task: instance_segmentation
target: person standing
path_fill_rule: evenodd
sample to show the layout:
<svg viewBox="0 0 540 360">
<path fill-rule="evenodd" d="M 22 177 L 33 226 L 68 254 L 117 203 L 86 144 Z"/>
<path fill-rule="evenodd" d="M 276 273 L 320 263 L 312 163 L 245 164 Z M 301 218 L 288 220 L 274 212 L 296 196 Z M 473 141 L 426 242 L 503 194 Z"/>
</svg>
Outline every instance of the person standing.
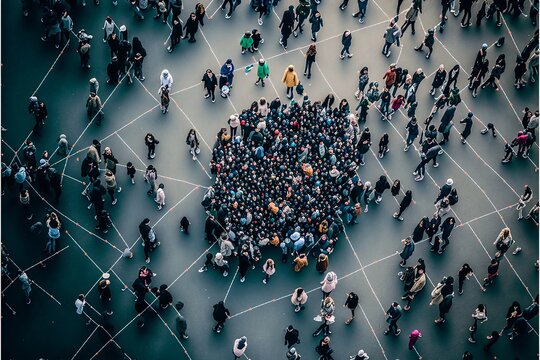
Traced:
<svg viewBox="0 0 540 360">
<path fill-rule="evenodd" d="M 524 187 L 524 191 L 523 195 L 520 196 L 518 204 L 516 208 L 518 212 L 518 220 L 524 219 L 523 218 L 523 210 L 528 202 L 532 199 L 533 195 L 533 192 L 529 185 L 525 185 Z"/>
<path fill-rule="evenodd" d="M 382 50 L 382 54 L 389 58 L 391 53 L 390 48 L 395 42 L 397 46 L 400 47 L 400 42 L 401 32 L 399 28 L 396 24 L 394 18 L 390 23 L 388 27 L 383 35 L 384 40 L 385 38 L 385 43 Z"/>
<path fill-rule="evenodd" d="M 146 183 L 148 183 L 150 187 L 148 191 L 147 190 L 147 195 L 152 196 L 154 193 L 156 189 L 157 171 L 154 167 L 153 165 L 148 165 L 147 169 L 146 169 L 144 178 Z"/>
<path fill-rule="evenodd" d="M 299 360 L 301 359 L 301 355 L 297 352 L 296 348 L 293 347 L 289 349 L 288 350 L 286 354 L 287 360 Z"/>
<path fill-rule="evenodd" d="M 473 274 L 473 271 L 471 267 L 466 263 L 464 263 L 460 269 L 458 273 L 458 292 L 461 296 L 463 293 L 463 287 L 464 281 L 469 279 Z"/>
<path fill-rule="evenodd" d="M 335 288 L 338 282 L 337 275 L 333 272 L 328 272 L 325 277 L 320 283 L 321 285 L 321 289 L 323 293 L 323 298 L 327 298 L 330 294 Z"/>
<path fill-rule="evenodd" d="M 485 291 L 485 287 L 488 285 L 492 284 L 493 280 L 499 275 L 498 271 L 499 267 L 499 262 L 497 258 L 495 258 L 491 260 L 490 264 L 487 269 L 488 275 L 487 273 L 487 277 L 483 279 L 483 287 L 484 287 L 483 291 Z"/>
<path fill-rule="evenodd" d="M 316 44 L 314 43 L 309 46 L 305 56 L 306 58 L 305 63 L 305 67 L 304 75 L 305 77 L 306 75 L 309 80 L 311 77 L 311 68 L 313 63 L 315 63 L 316 56 L 317 52 Z"/>
<path fill-rule="evenodd" d="M 110 273 L 104 273 L 101 279 L 98 284 L 98 288 L 100 299 L 106 315 L 111 316 L 113 313 L 110 306 L 112 295 L 110 288 Z"/>
<path fill-rule="evenodd" d="M 343 47 L 340 54 L 340 59 L 344 59 L 346 54 L 348 58 L 350 58 L 354 55 L 350 53 L 350 47 L 352 43 L 352 34 L 349 30 L 345 30 L 345 31 L 342 36 L 341 42 L 343 46 Z"/>
<path fill-rule="evenodd" d="M 103 114 L 101 110 L 102 109 L 102 105 L 101 101 L 99 97 L 96 93 L 90 93 L 86 103 L 87 117 L 89 122 L 94 121 L 92 120 L 96 119 L 96 124 L 98 127 L 101 123 L 103 116 Z"/>
<path fill-rule="evenodd" d="M 489 352 L 492 346 L 497 342 L 500 337 L 500 335 L 498 331 L 492 331 L 490 335 L 486 336 L 486 339 L 490 341 L 484 346 L 484 351 Z"/>
<path fill-rule="evenodd" d="M 275 272 L 275 264 L 273 260 L 271 259 L 267 259 L 267 260 L 263 266 L 263 272 L 265 273 L 265 277 L 263 280 L 263 284 L 267 284 L 270 278 Z"/>
<path fill-rule="evenodd" d="M 415 344 L 422 336 L 421 332 L 420 331 L 415 329 L 416 330 L 411 331 L 411 332 L 409 335 L 409 339 L 408 348 L 409 350 L 413 350 Z"/>
<path fill-rule="evenodd" d="M 351 15 L 354 17 L 358 17 L 360 25 L 361 23 L 362 25 L 365 21 L 366 12 L 367 10 L 368 0 L 357 0 L 358 6 L 358 12 Z M 399 0 L 401 1 L 403 0 Z"/>
<path fill-rule="evenodd" d="M 44 102 L 40 100 L 35 96 L 30 96 L 30 102 L 28 108 L 28 112 L 33 114 L 35 117 L 35 124 L 33 128 L 33 132 L 40 137 L 41 131 L 41 126 L 45 124 L 45 120 L 47 119 L 48 115 L 47 107 Z"/>
<path fill-rule="evenodd" d="M 86 304 L 85 295 L 83 294 L 79 294 L 75 302 L 76 309 L 76 313 L 81 316 L 84 312 L 84 307 Z M 90 317 L 89 316 L 85 314 L 88 318 L 87 322 L 86 320 L 86 326 L 90 325 L 92 321 Z"/>
<path fill-rule="evenodd" d="M 243 356 L 247 348 L 248 343 L 247 342 L 247 338 L 244 336 L 240 337 L 242 338 L 238 338 L 234 341 L 233 350 L 234 360 L 238 359 Z"/>
<path fill-rule="evenodd" d="M 401 241 L 404 245 L 404 247 L 400 254 L 399 254 L 402 260 L 401 260 L 399 265 L 402 267 L 405 267 L 407 259 L 411 257 L 414 251 L 415 247 L 414 242 L 413 242 L 411 237 L 409 236 L 403 240 Z"/>
<path fill-rule="evenodd" d="M 497 251 L 495 255 L 495 259 L 499 259 L 504 256 L 504 255 L 510 248 L 514 243 L 514 241 L 512 237 L 512 235 L 509 228 L 505 227 L 501 231 L 493 244 L 496 247 Z"/>
<path fill-rule="evenodd" d="M 469 343 L 476 343 L 476 340 L 474 336 L 477 330 L 478 322 L 483 323 L 487 321 L 488 320 L 487 315 L 487 310 L 484 304 L 479 304 L 476 308 L 474 313 L 471 315 L 474 319 L 474 323 L 469 327 L 470 335 L 468 339 Z"/>
<path fill-rule="evenodd" d="M 459 122 L 466 125 L 461 133 L 461 140 L 462 144 L 466 144 L 466 140 L 469 135 L 470 135 L 473 123 L 472 118 L 474 113 L 470 112 L 469 112 L 467 116 L 462 120 Z"/>
<path fill-rule="evenodd" d="M 158 210 L 162 210 L 163 206 L 165 206 L 165 199 L 164 184 L 160 183 L 156 192 L 156 196 L 155 201 L 157 204 L 157 208 Z"/>
<path fill-rule="evenodd" d="M 116 179 L 114 174 L 111 170 L 107 169 L 105 173 L 105 179 L 107 192 L 109 195 L 111 199 L 111 205 L 115 206 L 117 202 L 117 198 L 115 198 L 115 192 L 121 192 L 122 188 L 117 186 L 117 184 Z"/>
<path fill-rule="evenodd" d="M 401 329 L 399 329 L 397 325 L 397 321 L 399 320 L 402 315 L 402 312 L 401 307 L 397 302 L 393 302 L 389 308 L 386 312 L 386 314 L 388 317 L 386 321 L 389 325 L 387 330 L 384 331 L 384 335 L 388 335 L 391 331 L 395 336 L 397 336 L 401 333 Z"/>
<path fill-rule="evenodd" d="M 355 317 L 355 310 L 358 306 L 359 302 L 359 298 L 358 295 L 353 292 L 351 292 L 347 294 L 347 298 L 344 305 L 342 306 L 348 308 L 351 312 L 351 317 L 345 321 L 345 324 L 349 325 L 353 320 Z"/>
<path fill-rule="evenodd" d="M 19 277 L 18 277 L 21 283 L 21 287 L 25 296 L 25 302 L 28 306 L 31 302 L 30 294 L 31 292 L 31 285 L 32 281 L 28 278 L 27 274 L 23 271 L 19 271 Z"/>
<path fill-rule="evenodd" d="M 207 93 L 204 97 L 207 99 L 210 98 L 213 103 L 215 102 L 215 89 L 217 85 L 217 79 L 215 75 L 212 71 L 211 69 L 207 69 L 201 81 L 203 82 L 203 88 L 206 89 Z"/>
<path fill-rule="evenodd" d="M 298 312 L 304 308 L 305 303 L 306 303 L 308 298 L 308 294 L 300 287 L 296 288 L 291 297 L 291 301 L 295 308 L 294 312 Z"/>
<path fill-rule="evenodd" d="M 435 42 L 434 31 L 434 29 L 430 28 L 425 36 L 423 42 L 417 47 L 413 49 L 416 51 L 422 51 L 424 45 L 428 48 L 428 52 L 425 57 L 427 58 L 425 59 L 429 59 L 431 55 L 433 50 L 433 46 Z"/>
<path fill-rule="evenodd" d="M 268 65 L 265 60 L 261 58 L 258 63 L 257 72 L 257 80 L 254 84 L 258 86 L 260 81 L 262 87 L 264 87 L 265 86 L 264 79 L 269 77 L 269 69 Z M 233 136 L 232 133 L 231 136 Z"/>
<path fill-rule="evenodd" d="M 170 102 L 169 90 L 165 87 L 160 87 L 159 93 L 160 97 L 160 108 L 163 114 L 167 114 L 169 106 Z"/>
<path fill-rule="evenodd" d="M 283 46 L 284 49 L 287 49 L 288 42 L 287 41 L 293 31 L 295 19 L 294 6 L 290 5 L 288 9 L 284 12 L 280 23 L 278 27 L 281 29 L 281 37 L 278 43 Z"/>
<path fill-rule="evenodd" d="M 61 234 L 60 232 L 61 224 L 55 212 L 51 212 L 47 219 L 46 223 L 48 228 L 48 235 L 49 239 L 46 246 L 47 251 L 50 256 L 56 252 L 56 243 L 59 238 Z"/>
<path fill-rule="evenodd" d="M 245 277 L 249 268 L 251 267 L 249 252 L 247 248 L 242 248 L 242 249 L 239 255 L 239 263 L 238 268 L 240 276 L 240 282 L 244 282 L 245 281 Z"/>
<path fill-rule="evenodd" d="M 187 339 L 190 337 L 186 334 L 187 326 L 187 322 L 186 320 L 180 312 L 183 308 L 184 307 L 184 303 L 180 301 L 178 301 L 175 305 L 176 313 L 177 311 L 177 316 L 175 321 L 176 329 L 181 337 L 183 338 L 181 339 Z"/>
<path fill-rule="evenodd" d="M 332 324 L 335 320 L 334 312 L 335 310 L 335 305 L 333 299 L 329 296 L 321 300 L 321 310 L 319 316 L 321 319 L 321 324 L 312 335 L 316 338 L 322 332 L 325 337 L 331 334 L 330 328 L 330 324 Z"/>
<path fill-rule="evenodd" d="M 453 285 L 454 279 L 450 276 L 446 278 L 441 288 L 440 287 L 440 292 L 441 302 L 437 305 L 439 305 L 439 317 L 434 322 L 437 324 L 441 324 L 446 321 L 445 316 L 450 311 L 454 294 L 453 289 Z"/>
<path fill-rule="evenodd" d="M 513 301 L 511 305 L 508 309 L 506 316 L 506 324 L 502 331 L 503 332 L 508 330 L 511 329 L 516 321 L 516 319 L 522 316 L 522 312 L 520 304 L 518 301 Z"/>
<path fill-rule="evenodd" d="M 160 89 L 161 87 L 165 87 L 168 89 L 167 90 L 171 91 L 173 82 L 173 78 L 172 76 L 167 69 L 163 69 L 160 76 Z"/>
<path fill-rule="evenodd" d="M 323 20 L 319 11 L 315 11 L 311 18 L 310 17 L 309 21 L 311 24 L 311 31 L 312 33 L 311 40 L 315 42 L 317 41 L 317 34 L 324 25 Z"/>
<path fill-rule="evenodd" d="M 187 37 L 189 35 L 188 43 L 192 43 L 196 42 L 195 35 L 197 32 L 199 23 L 196 17 L 196 14 L 192 12 L 186 22 L 183 28 L 185 30 L 185 34 L 183 38 Z"/>
<path fill-rule="evenodd" d="M 404 33 L 409 26 L 410 24 L 412 32 L 412 35 L 415 35 L 415 23 L 418 17 L 419 11 L 417 5 L 413 2 L 405 15 L 406 22 L 405 20 L 405 22 L 402 26 L 400 30 L 401 34 L 399 35 L 402 37 Z"/>
<path fill-rule="evenodd" d="M 330 338 L 326 335 L 324 338 L 320 340 L 319 345 L 315 348 L 316 352 L 320 355 L 319 360 L 334 360 L 334 358 L 330 355 L 333 353 L 333 349 L 330 346 Z"/>
<path fill-rule="evenodd" d="M 300 343 L 299 335 L 299 331 L 296 329 L 291 325 L 290 325 L 286 328 L 285 339 L 285 346 L 286 346 L 290 349 L 295 345 Z"/>
<path fill-rule="evenodd" d="M 282 82 L 286 85 L 287 89 L 287 97 L 288 99 L 292 99 L 294 95 L 294 89 L 299 83 L 298 75 L 297 74 L 295 70 L 293 65 L 289 65 L 285 70 L 282 78 Z"/>
<path fill-rule="evenodd" d="M 407 190 L 404 197 L 401 201 L 400 204 L 399 211 L 393 214 L 393 218 L 403 221 L 402 213 L 408 208 L 413 200 L 412 199 L 412 192 L 411 190 Z"/>
<path fill-rule="evenodd" d="M 20 191 L 19 195 L 19 199 L 20 203 L 22 206 L 27 220 L 31 220 L 33 218 L 33 214 L 30 205 L 30 195 L 27 189 L 24 189 Z"/>
<path fill-rule="evenodd" d="M 147 158 L 150 159 L 154 159 L 155 157 L 155 153 L 156 145 L 160 143 L 159 142 L 154 136 L 152 133 L 147 133 L 145 137 L 145 145 L 147 146 L 148 150 Z"/>
</svg>

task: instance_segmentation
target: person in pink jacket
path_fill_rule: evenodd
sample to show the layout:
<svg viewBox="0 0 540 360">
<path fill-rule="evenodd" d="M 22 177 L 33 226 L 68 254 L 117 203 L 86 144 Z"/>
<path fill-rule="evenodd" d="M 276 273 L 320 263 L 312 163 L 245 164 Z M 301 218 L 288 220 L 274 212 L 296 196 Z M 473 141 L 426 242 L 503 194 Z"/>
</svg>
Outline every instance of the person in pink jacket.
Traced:
<svg viewBox="0 0 540 360">
<path fill-rule="evenodd" d="M 333 272 L 328 272 L 325 277 L 323 281 L 320 282 L 321 286 L 321 289 L 323 293 L 323 298 L 327 298 L 330 294 L 335 288 L 338 282 L 337 275 Z"/>
<path fill-rule="evenodd" d="M 415 329 L 409 335 L 409 342 L 408 346 L 409 350 L 412 350 L 415 344 L 422 335 L 420 331 Z"/>
<path fill-rule="evenodd" d="M 292 303 L 295 307 L 295 312 L 298 312 L 304 308 L 304 304 L 307 302 L 308 298 L 308 294 L 300 287 L 296 289 L 295 290 L 291 297 L 291 301 Z"/>
<path fill-rule="evenodd" d="M 247 339 L 244 335 L 242 337 L 235 340 L 234 343 L 233 350 L 234 360 L 235 360 L 243 356 L 247 348 Z"/>
<path fill-rule="evenodd" d="M 263 271 L 265 274 L 265 278 L 263 279 L 263 283 L 266 284 L 269 280 L 271 276 L 275 273 L 275 264 L 273 260 L 268 258 L 263 266 Z"/>
</svg>

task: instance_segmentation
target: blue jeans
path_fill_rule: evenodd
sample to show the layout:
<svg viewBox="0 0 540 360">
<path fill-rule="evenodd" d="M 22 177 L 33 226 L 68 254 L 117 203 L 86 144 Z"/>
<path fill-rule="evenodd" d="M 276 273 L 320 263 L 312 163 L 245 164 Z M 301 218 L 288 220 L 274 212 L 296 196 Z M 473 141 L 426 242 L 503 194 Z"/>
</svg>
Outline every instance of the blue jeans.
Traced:
<svg viewBox="0 0 540 360">
<path fill-rule="evenodd" d="M 50 255 L 56 252 L 56 239 L 52 238 L 49 238 L 49 241 L 47 242 L 46 249 Z"/>
</svg>

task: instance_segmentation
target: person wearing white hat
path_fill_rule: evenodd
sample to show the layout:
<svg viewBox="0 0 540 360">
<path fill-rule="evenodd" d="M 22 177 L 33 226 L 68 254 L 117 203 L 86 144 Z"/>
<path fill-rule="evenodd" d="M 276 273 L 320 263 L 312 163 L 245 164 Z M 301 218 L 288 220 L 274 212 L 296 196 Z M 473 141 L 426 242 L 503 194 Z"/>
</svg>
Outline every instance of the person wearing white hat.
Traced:
<svg viewBox="0 0 540 360">
<path fill-rule="evenodd" d="M 441 200 L 446 197 L 449 196 L 452 190 L 453 180 L 452 178 L 448 178 L 445 184 L 441 187 L 440 186 L 440 190 L 439 194 L 434 203 L 436 204 Z"/>
<path fill-rule="evenodd" d="M 369 358 L 368 354 L 362 349 L 358 351 L 357 355 L 354 355 L 350 356 L 350 360 L 368 360 Z"/>
<path fill-rule="evenodd" d="M 173 78 L 172 76 L 167 69 L 163 69 L 160 76 L 160 90 L 163 86 L 164 87 L 170 92 L 172 87 L 173 82 Z"/>
</svg>

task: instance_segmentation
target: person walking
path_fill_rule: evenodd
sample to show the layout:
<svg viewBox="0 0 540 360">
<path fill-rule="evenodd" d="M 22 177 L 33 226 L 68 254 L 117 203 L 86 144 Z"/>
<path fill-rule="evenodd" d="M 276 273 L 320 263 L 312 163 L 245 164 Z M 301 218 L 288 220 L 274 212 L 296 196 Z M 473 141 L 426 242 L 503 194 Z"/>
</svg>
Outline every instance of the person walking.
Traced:
<svg viewBox="0 0 540 360">
<path fill-rule="evenodd" d="M 409 236 L 401 241 L 404 245 L 403 249 L 400 254 L 399 254 L 402 260 L 401 260 L 399 265 L 402 267 L 405 267 L 407 259 L 411 257 L 414 251 L 415 247 L 415 245 L 410 236 Z"/>
<path fill-rule="evenodd" d="M 418 126 L 416 117 L 413 116 L 407 124 L 406 127 L 407 134 L 406 143 L 404 150 L 405 152 L 409 150 L 410 146 L 414 143 L 414 141 L 418 136 L 420 131 Z"/>
<path fill-rule="evenodd" d="M 251 267 L 250 258 L 248 249 L 244 247 L 241 251 L 239 255 L 239 263 L 238 267 L 240 278 L 240 282 L 244 282 L 245 281 L 245 277 L 249 268 Z"/>
<path fill-rule="evenodd" d="M 411 26 L 412 35 L 415 35 L 415 23 L 418 17 L 419 13 L 419 9 L 416 3 L 414 1 L 409 8 L 405 15 L 405 22 L 402 26 L 400 30 L 401 34 L 399 35 L 402 37 L 408 27 Z"/>
<path fill-rule="evenodd" d="M 263 284 L 267 284 L 270 279 L 270 278 L 275 272 L 275 264 L 273 260 L 271 259 L 267 259 L 267 260 L 263 266 L 263 272 L 265 273 L 265 277 L 263 280 Z"/>
<path fill-rule="evenodd" d="M 394 18 L 390 23 L 382 37 L 385 39 L 385 43 L 382 49 L 382 54 L 387 57 L 389 57 L 391 53 L 390 48 L 395 42 L 397 46 L 400 47 L 400 42 L 401 32 L 399 28 L 396 24 Z"/>
<path fill-rule="evenodd" d="M 500 337 L 500 335 L 498 331 L 492 331 L 490 335 L 486 336 L 486 339 L 490 341 L 484 346 L 484 351 L 489 352 L 490 352 L 491 347 L 497 342 Z"/>
<path fill-rule="evenodd" d="M 28 306 L 31 302 L 30 294 L 32 289 L 31 288 L 32 281 L 28 278 L 27 274 L 23 271 L 19 270 L 19 274 L 18 278 L 21 283 L 21 287 L 23 291 L 25 298 L 25 302 Z"/>
<path fill-rule="evenodd" d="M 86 304 L 85 295 L 83 294 L 79 294 L 75 302 L 76 309 L 76 313 L 81 316 L 84 312 L 84 308 Z M 87 315 L 85 314 L 88 318 L 89 319 L 85 322 L 87 326 L 91 324 L 92 323 L 92 319 Z"/>
<path fill-rule="evenodd" d="M 439 296 L 441 300 L 438 304 L 439 306 L 439 316 L 434 322 L 437 324 L 443 324 L 446 320 L 445 318 L 447 313 L 450 311 L 454 294 L 453 287 L 453 281 L 454 283 L 453 277 L 449 276 L 442 282 L 442 287 L 438 290 L 440 291 Z"/>
<path fill-rule="evenodd" d="M 190 146 L 190 151 L 189 151 L 192 156 L 192 158 L 195 162 L 197 159 L 197 155 L 200 154 L 199 142 L 196 131 L 195 129 L 190 129 L 186 138 L 186 144 Z"/>
<path fill-rule="evenodd" d="M 155 155 L 156 145 L 160 143 L 159 142 L 154 136 L 152 133 L 147 133 L 145 137 L 145 145 L 146 145 L 148 149 L 147 158 L 150 159 L 155 159 Z"/>
<path fill-rule="evenodd" d="M 386 312 L 386 314 L 388 317 L 386 321 L 389 325 L 387 330 L 384 331 L 384 335 L 387 335 L 392 332 L 395 336 L 397 336 L 401 333 L 401 329 L 399 329 L 397 325 L 397 321 L 399 320 L 402 315 L 402 312 L 401 307 L 397 302 L 393 302 L 389 308 Z"/>
<path fill-rule="evenodd" d="M 173 78 L 172 76 L 167 69 L 163 69 L 160 76 L 160 88 L 163 87 L 167 88 L 168 91 L 171 91 L 173 82 Z"/>
<path fill-rule="evenodd" d="M 330 324 L 335 323 L 335 315 L 334 317 L 335 305 L 333 299 L 329 296 L 321 300 L 321 307 L 320 314 L 316 317 L 316 321 L 321 321 L 321 325 L 317 328 L 313 334 L 314 337 L 317 337 L 322 331 L 324 336 L 331 334 L 330 328 Z"/>
<path fill-rule="evenodd" d="M 510 329 L 513 327 L 516 321 L 519 317 L 522 317 L 522 312 L 520 304 L 518 301 L 513 301 L 509 308 L 508 308 L 506 316 L 506 324 L 504 328 L 502 329 L 501 333 Z"/>
<path fill-rule="evenodd" d="M 285 344 L 283 344 L 289 348 L 287 349 L 290 349 L 295 345 L 300 343 L 299 335 L 299 331 L 296 329 L 291 325 L 290 325 L 286 328 L 285 337 Z"/>
<path fill-rule="evenodd" d="M 305 62 L 305 66 L 304 75 L 305 77 L 306 75 L 309 80 L 311 77 L 311 68 L 313 64 L 315 62 L 317 51 L 316 44 L 314 43 L 309 46 L 309 47 L 305 55 L 306 59 Z"/>
<path fill-rule="evenodd" d="M 358 306 L 359 302 L 359 298 L 358 295 L 353 292 L 351 292 L 347 294 L 347 298 L 343 307 L 348 308 L 351 312 L 351 317 L 344 322 L 348 325 L 352 322 L 355 317 L 355 310 Z"/>
<path fill-rule="evenodd" d="M 345 55 L 349 58 L 350 58 L 354 55 L 350 53 L 350 47 L 352 43 L 352 34 L 350 30 L 345 30 L 345 31 L 342 36 L 341 42 L 343 46 L 343 47 L 340 53 L 340 59 L 344 60 L 345 56 Z"/>
<path fill-rule="evenodd" d="M 523 210 L 528 202 L 532 199 L 533 195 L 533 192 L 529 185 L 525 185 L 524 188 L 524 193 L 520 196 L 518 204 L 515 209 L 518 211 L 518 220 L 524 219 L 523 218 Z"/>
<path fill-rule="evenodd" d="M 282 81 L 285 85 L 287 89 L 287 98 L 289 99 L 293 99 L 294 93 L 294 89 L 299 83 L 299 81 L 298 76 L 295 70 L 293 65 L 289 65 L 285 70 L 283 74 Z"/>
<path fill-rule="evenodd" d="M 458 292 L 461 296 L 463 293 L 463 285 L 465 280 L 469 280 L 470 276 L 474 275 L 473 274 L 473 269 L 468 265 L 470 264 L 464 263 L 458 272 Z"/>
<path fill-rule="evenodd" d="M 368 0 L 357 0 L 358 6 L 358 12 L 352 14 L 353 17 L 358 18 L 359 23 L 362 24 L 365 22 L 366 11 L 367 11 Z M 342 6 L 342 10 L 344 9 Z"/>
<path fill-rule="evenodd" d="M 487 277 L 483 279 L 483 289 L 481 290 L 485 291 L 485 287 L 491 284 L 492 284 L 493 280 L 498 277 L 499 274 L 498 269 L 499 271 L 499 266 L 500 264 L 498 259 L 497 258 L 493 258 L 490 263 L 490 264 L 487 269 Z"/>
<path fill-rule="evenodd" d="M 406 280 L 408 280 L 407 275 L 411 276 L 413 278 L 412 283 L 408 289 L 406 287 L 404 295 L 400 298 L 403 300 L 407 300 L 407 304 L 402 309 L 406 311 L 410 310 L 410 306 L 412 301 L 417 294 L 424 288 L 427 281 L 427 277 L 424 270 L 421 268 L 413 269 L 415 268 L 408 268 L 408 270 L 404 276 L 404 283 L 407 284 Z"/>
<path fill-rule="evenodd" d="M 416 329 L 410 332 L 409 336 L 408 349 L 411 350 L 413 350 L 416 343 L 422 336 L 421 332 L 418 330 Z"/>
<path fill-rule="evenodd" d="M 20 191 L 19 195 L 19 199 L 21 206 L 22 206 L 27 220 L 31 220 L 33 217 L 33 213 L 30 206 L 30 195 L 27 189 L 24 189 Z"/>
<path fill-rule="evenodd" d="M 489 77 L 481 86 L 482 89 L 485 89 L 488 85 L 492 87 L 497 91 L 500 90 L 498 86 L 500 79 L 505 70 L 506 66 L 505 58 L 505 54 L 501 54 L 497 59 L 493 68 L 492 69 Z"/>
<path fill-rule="evenodd" d="M 170 41 L 170 45 L 166 48 L 169 53 L 172 53 L 177 45 L 179 44 L 183 36 L 183 29 L 182 24 L 178 18 L 174 17 L 172 23 L 172 27 L 171 32 L 169 36 Z M 165 46 L 167 45 L 167 41 L 165 41 L 163 45 Z M 166 22 L 165 19 L 164 22 Z"/>
<path fill-rule="evenodd" d="M 298 5 L 295 10 L 296 14 L 296 18 L 297 24 L 295 28 L 293 30 L 293 36 L 296 37 L 298 36 L 298 32 L 303 33 L 303 28 L 305 20 L 307 19 L 310 14 L 311 10 L 310 9 L 310 1 L 308 0 L 300 0 Z"/>
<path fill-rule="evenodd" d="M 258 77 L 255 83 L 258 86 L 260 82 L 262 87 L 266 86 L 265 85 L 264 80 L 265 79 L 269 77 L 269 69 L 268 65 L 265 60 L 261 58 L 258 63 L 257 72 L 257 77 Z"/>
<path fill-rule="evenodd" d="M 398 221 L 403 221 L 402 213 L 408 208 L 413 200 L 412 197 L 412 192 L 411 190 L 407 190 L 404 197 L 401 201 L 399 207 L 399 211 L 393 214 L 393 218 L 400 220 Z"/>
<path fill-rule="evenodd" d="M 218 323 L 213 327 L 214 332 L 220 333 L 224 326 L 227 319 L 230 318 L 230 314 L 229 309 L 226 308 L 223 301 L 219 301 L 218 303 L 213 305 L 213 316 L 214 320 Z"/>
<path fill-rule="evenodd" d="M 423 51 L 423 47 L 424 45 L 428 48 L 428 52 L 425 57 L 428 59 L 430 58 L 433 50 L 433 46 L 435 42 L 434 31 L 434 29 L 430 28 L 429 30 L 428 28 L 428 33 L 426 33 L 423 42 L 417 47 L 413 49 L 416 51 Z"/>
<path fill-rule="evenodd" d="M 160 89 L 159 93 L 160 97 L 160 108 L 163 114 L 166 114 L 169 110 L 170 99 L 169 92 L 168 88 L 161 86 Z"/>
<path fill-rule="evenodd" d="M 298 312 L 305 308 L 305 302 L 306 304 L 308 298 L 308 294 L 300 287 L 296 288 L 291 297 L 291 301 L 292 303 L 295 307 L 294 312 Z"/>
<path fill-rule="evenodd" d="M 278 27 L 281 31 L 281 37 L 278 43 L 283 46 L 284 49 L 287 49 L 288 42 L 288 38 L 289 38 L 293 31 L 295 19 L 294 6 L 290 5 L 288 9 L 283 13 L 281 21 Z"/>
<path fill-rule="evenodd" d="M 183 38 L 185 38 L 189 35 L 188 43 L 192 43 L 196 42 L 195 35 L 197 33 L 198 29 L 199 22 L 196 17 L 196 14 L 192 12 L 186 21 L 184 26 L 182 27 L 185 31 Z"/>
<path fill-rule="evenodd" d="M 234 360 L 238 359 L 243 356 L 248 346 L 247 339 L 245 336 L 240 337 L 242 338 L 238 338 L 234 341 L 233 350 Z"/>
<path fill-rule="evenodd" d="M 474 319 L 474 323 L 469 327 L 470 337 L 469 335 L 468 341 L 471 343 L 476 343 L 475 334 L 477 330 L 478 322 L 483 323 L 487 321 L 488 319 L 487 314 L 487 310 L 484 304 L 479 304 L 476 308 L 474 313 L 471 315 Z"/>
<path fill-rule="evenodd" d="M 497 251 L 495 255 L 495 259 L 499 259 L 505 255 L 505 254 L 514 243 L 514 241 L 512 237 L 512 235 L 509 228 L 505 227 L 501 231 L 493 244 L 496 247 Z"/>
<path fill-rule="evenodd" d="M 147 195 L 152 196 L 156 190 L 157 171 L 154 167 L 153 165 L 148 165 L 148 166 L 145 172 L 144 179 L 149 185 L 150 187 L 148 191 L 147 190 Z"/>
<path fill-rule="evenodd" d="M 301 359 L 301 355 L 297 352 L 296 348 L 292 347 L 286 352 L 286 354 L 287 360 L 299 360 Z"/>
<path fill-rule="evenodd" d="M 183 315 L 179 312 L 183 309 L 184 303 L 180 301 L 178 301 L 175 305 L 176 313 L 177 311 L 177 316 L 175 322 L 176 329 L 182 339 L 187 339 L 190 337 L 186 334 L 187 328 L 187 322 Z"/>
<path fill-rule="evenodd" d="M 56 252 L 56 241 L 60 238 L 61 232 L 60 234 L 61 223 L 57 216 L 55 212 L 51 212 L 47 218 L 46 223 L 48 230 L 48 237 L 49 239 L 46 246 L 46 250 L 50 256 Z"/>
<path fill-rule="evenodd" d="M 309 20 L 311 24 L 311 34 L 312 32 L 311 40 L 315 42 L 317 41 L 317 35 L 320 30 L 323 26 L 324 25 L 323 20 L 319 11 L 315 11 Z"/>
<path fill-rule="evenodd" d="M 104 273 L 101 279 L 98 284 L 98 288 L 100 299 L 106 315 L 111 316 L 113 312 L 110 305 L 112 298 L 112 294 L 110 288 L 110 273 Z"/>
</svg>

